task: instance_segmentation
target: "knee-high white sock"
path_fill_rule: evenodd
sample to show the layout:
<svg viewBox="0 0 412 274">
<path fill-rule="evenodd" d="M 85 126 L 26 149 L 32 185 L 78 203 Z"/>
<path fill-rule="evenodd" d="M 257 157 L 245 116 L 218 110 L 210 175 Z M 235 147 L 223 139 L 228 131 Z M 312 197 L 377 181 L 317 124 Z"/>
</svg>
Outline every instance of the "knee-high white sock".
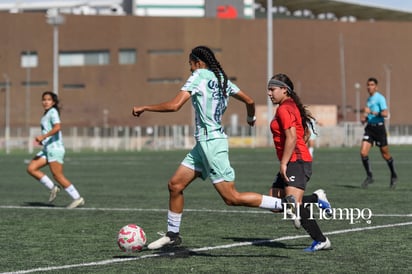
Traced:
<svg viewBox="0 0 412 274">
<path fill-rule="evenodd" d="M 65 188 L 65 190 L 69 195 L 71 198 L 75 200 L 76 199 L 80 198 L 80 195 L 76 188 L 75 188 L 73 184 L 69 186 L 70 187 Z"/>
<path fill-rule="evenodd" d="M 269 196 L 265 195 L 262 195 L 262 201 L 259 207 L 264 209 L 275 210 L 283 210 L 282 199 Z"/>
<path fill-rule="evenodd" d="M 168 219 L 167 223 L 168 231 L 174 232 L 175 233 L 179 233 L 180 229 L 181 220 L 182 216 L 182 213 L 175 213 L 169 210 L 168 213 Z"/>
<path fill-rule="evenodd" d="M 54 187 L 54 184 L 52 180 L 46 175 L 44 175 L 39 181 L 47 188 L 50 190 Z"/>
</svg>

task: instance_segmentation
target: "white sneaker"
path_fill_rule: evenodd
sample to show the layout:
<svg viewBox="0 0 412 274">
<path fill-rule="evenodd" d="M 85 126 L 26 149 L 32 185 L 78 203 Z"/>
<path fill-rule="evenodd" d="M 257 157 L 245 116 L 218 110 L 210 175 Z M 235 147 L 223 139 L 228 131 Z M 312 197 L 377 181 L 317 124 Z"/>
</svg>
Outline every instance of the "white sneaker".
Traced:
<svg viewBox="0 0 412 274">
<path fill-rule="evenodd" d="M 305 249 L 304 250 L 304 251 L 315 252 L 315 251 L 331 249 L 331 244 L 330 240 L 326 237 L 326 241 L 322 242 L 314 241 L 313 242 L 311 246 Z"/>
<path fill-rule="evenodd" d="M 319 189 L 313 192 L 318 198 L 317 206 L 325 211 L 326 215 L 330 217 L 331 215 L 332 217 L 332 209 L 331 205 L 327 199 L 325 191 L 323 189 Z"/>
<path fill-rule="evenodd" d="M 165 234 L 163 233 L 157 233 L 162 236 L 162 237 L 157 240 L 153 242 L 148 245 L 148 249 L 152 249 L 151 250 L 155 249 L 159 249 L 165 246 L 170 245 L 177 246 L 175 245 L 180 245 L 182 241 L 180 235 L 179 237 L 179 233 L 175 233 L 170 231 Z"/>
<path fill-rule="evenodd" d="M 51 203 L 56 199 L 58 192 L 60 192 L 60 188 L 57 186 L 55 186 L 51 189 L 49 198 L 48 202 Z"/>
<path fill-rule="evenodd" d="M 80 197 L 80 198 L 74 200 L 65 208 L 69 209 L 78 208 L 76 207 L 82 206 L 86 203 L 85 202 L 84 198 Z"/>
</svg>

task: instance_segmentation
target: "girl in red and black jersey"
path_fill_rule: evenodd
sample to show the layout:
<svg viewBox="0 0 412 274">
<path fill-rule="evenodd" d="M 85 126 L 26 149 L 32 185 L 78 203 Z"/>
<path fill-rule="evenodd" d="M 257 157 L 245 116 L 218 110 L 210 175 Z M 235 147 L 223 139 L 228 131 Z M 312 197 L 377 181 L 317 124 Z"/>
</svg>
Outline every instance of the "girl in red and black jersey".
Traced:
<svg viewBox="0 0 412 274">
<path fill-rule="evenodd" d="M 296 214 L 293 215 L 295 227 L 298 228 L 302 225 L 314 241 L 311 246 L 305 249 L 305 251 L 314 251 L 331 248 L 331 244 L 328 238 L 323 235 L 315 219 L 311 218 L 310 207 L 303 207 L 307 203 L 315 203 L 321 208 L 330 210 L 330 205 L 323 190 L 319 189 L 311 195 L 304 196 L 306 185 L 310 178 L 312 173 L 312 158 L 310 153 L 306 144 L 310 133 L 309 126 L 313 128 L 312 121 L 314 118 L 301 102 L 299 97 L 294 91 L 294 87 L 292 82 L 286 74 L 277 74 L 271 78 L 268 84 L 268 95 L 274 104 L 279 105 L 270 126 L 276 150 L 277 156 L 280 162 L 280 168 L 270 191 L 272 196 L 280 198 L 290 196 L 294 196 L 297 207 Z"/>
</svg>

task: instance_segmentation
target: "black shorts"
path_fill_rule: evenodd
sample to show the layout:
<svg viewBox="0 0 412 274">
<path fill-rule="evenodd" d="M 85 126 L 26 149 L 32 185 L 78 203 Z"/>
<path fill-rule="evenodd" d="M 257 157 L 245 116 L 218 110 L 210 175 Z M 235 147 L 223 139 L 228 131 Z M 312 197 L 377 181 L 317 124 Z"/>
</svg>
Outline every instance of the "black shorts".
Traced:
<svg viewBox="0 0 412 274">
<path fill-rule="evenodd" d="M 380 123 L 378 124 L 367 124 L 362 140 L 371 143 L 373 146 L 374 142 L 378 147 L 383 147 L 388 145 L 386 129 L 384 123 Z"/>
<path fill-rule="evenodd" d="M 309 181 L 312 174 L 312 162 L 306 162 L 299 160 L 295 162 L 289 162 L 287 166 L 287 175 L 290 181 L 289 182 L 285 182 L 279 172 L 278 174 L 277 174 L 272 185 L 272 188 L 284 189 L 287 186 L 292 186 L 301 189 L 305 190 L 307 182 Z"/>
</svg>

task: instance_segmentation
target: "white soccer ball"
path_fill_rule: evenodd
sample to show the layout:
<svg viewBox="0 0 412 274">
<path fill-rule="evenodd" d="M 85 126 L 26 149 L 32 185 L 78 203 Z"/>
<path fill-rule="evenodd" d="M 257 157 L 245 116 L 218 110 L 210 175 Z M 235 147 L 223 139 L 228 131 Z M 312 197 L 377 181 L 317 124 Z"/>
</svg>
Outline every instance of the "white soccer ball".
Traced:
<svg viewBox="0 0 412 274">
<path fill-rule="evenodd" d="M 142 228 L 135 224 L 129 224 L 121 228 L 118 234 L 117 243 L 120 249 L 125 252 L 130 252 L 141 251 L 146 243 L 147 238 L 146 237 L 144 230 Z"/>
</svg>

